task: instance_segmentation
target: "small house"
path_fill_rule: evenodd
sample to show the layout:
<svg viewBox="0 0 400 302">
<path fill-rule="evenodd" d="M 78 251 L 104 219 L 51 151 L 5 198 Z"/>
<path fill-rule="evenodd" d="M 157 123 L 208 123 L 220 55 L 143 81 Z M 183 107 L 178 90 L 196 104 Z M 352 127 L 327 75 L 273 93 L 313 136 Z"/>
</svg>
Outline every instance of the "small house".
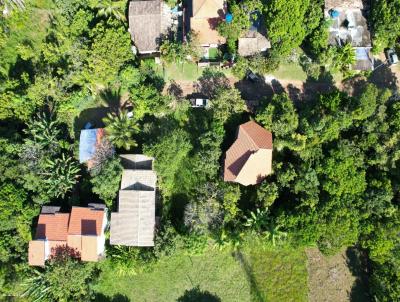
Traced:
<svg viewBox="0 0 400 302">
<path fill-rule="evenodd" d="M 364 71 L 373 70 L 374 68 L 374 59 L 371 52 L 372 47 L 371 42 L 371 37 L 366 18 L 364 17 L 365 8 L 362 0 L 325 0 L 325 9 L 324 13 L 326 18 L 330 20 L 329 35 L 329 44 L 335 46 L 342 46 L 348 43 L 354 48 L 356 62 L 353 66 L 354 70 Z"/>
<path fill-rule="evenodd" d="M 239 183 L 246 186 L 258 184 L 262 182 L 266 177 L 272 173 L 272 152 L 273 148 L 272 133 L 259 125 L 255 121 L 250 121 L 239 126 L 236 140 L 226 152 L 224 171 L 224 181 Z"/>
<path fill-rule="evenodd" d="M 129 32 L 135 47 L 135 51 L 141 55 L 153 55 L 159 53 L 159 48 L 163 38 L 167 34 L 172 22 L 172 13 L 167 4 L 160 0 L 135 0 L 129 2 Z"/>
<path fill-rule="evenodd" d="M 225 18 L 225 13 L 224 0 L 192 0 L 192 16 L 190 19 L 190 26 L 191 30 L 197 34 L 197 37 L 199 44 L 205 48 L 216 48 L 220 45 L 225 43 L 226 39 L 219 34 L 217 30 L 217 25 Z"/>
<path fill-rule="evenodd" d="M 58 248 L 70 248 L 79 256 L 82 261 L 97 261 L 104 255 L 105 245 L 105 237 L 104 232 L 107 225 L 107 212 L 104 205 L 90 203 L 88 207 L 72 207 L 71 213 L 60 213 L 60 207 L 43 206 L 38 220 L 38 224 L 36 230 L 35 239 L 30 241 L 28 255 L 29 265 L 36 266 L 44 266 L 47 259 L 56 254 Z"/>
<path fill-rule="evenodd" d="M 262 15 L 254 11 L 250 16 L 252 23 L 251 27 L 243 36 L 239 38 L 238 43 L 238 53 L 240 56 L 247 57 L 265 53 L 267 50 L 271 48 L 271 42 L 267 39 L 266 34 L 266 30 L 265 25 L 263 21 Z"/>
<path fill-rule="evenodd" d="M 147 247 L 154 246 L 154 234 L 156 222 L 155 215 L 156 187 L 157 176 L 152 169 L 152 165 L 153 159 L 141 154 L 127 154 L 121 156 L 121 161 L 124 168 L 122 176 L 121 185 L 119 193 L 118 212 L 111 213 L 110 240 L 110 245 L 138 246 Z"/>
</svg>

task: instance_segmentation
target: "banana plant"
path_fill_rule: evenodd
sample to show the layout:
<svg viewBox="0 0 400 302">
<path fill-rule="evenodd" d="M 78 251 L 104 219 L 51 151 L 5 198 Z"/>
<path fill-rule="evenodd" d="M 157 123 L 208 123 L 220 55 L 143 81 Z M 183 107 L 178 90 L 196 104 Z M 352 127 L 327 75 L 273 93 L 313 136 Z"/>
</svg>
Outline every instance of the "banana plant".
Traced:
<svg viewBox="0 0 400 302">
<path fill-rule="evenodd" d="M 76 161 L 75 161 L 70 157 L 66 157 L 64 153 L 62 156 L 53 160 L 48 160 L 45 166 L 46 173 L 43 173 L 46 178 L 45 182 L 48 187 L 48 194 L 49 194 L 58 198 L 60 197 L 64 197 L 67 192 L 71 190 L 76 183 L 80 169 Z"/>
</svg>

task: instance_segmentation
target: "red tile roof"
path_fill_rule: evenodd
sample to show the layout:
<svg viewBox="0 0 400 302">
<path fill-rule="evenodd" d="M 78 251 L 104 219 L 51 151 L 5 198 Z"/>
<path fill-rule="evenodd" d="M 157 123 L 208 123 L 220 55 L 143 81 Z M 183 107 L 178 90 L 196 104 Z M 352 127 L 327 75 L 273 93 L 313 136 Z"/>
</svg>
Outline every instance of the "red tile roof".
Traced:
<svg viewBox="0 0 400 302">
<path fill-rule="evenodd" d="M 272 150 L 273 146 L 272 137 L 272 133 L 259 125 L 253 121 L 250 121 L 239 126 L 237 138 L 230 148 L 226 152 L 224 172 L 224 181 L 234 181 L 252 156 L 253 163 L 250 165 L 258 167 L 258 170 L 253 168 L 250 170 L 257 174 L 253 175 L 249 175 L 253 172 L 246 172 L 246 176 L 251 183 L 251 179 L 257 179 L 257 183 L 262 181 L 265 176 L 270 173 L 269 169 L 265 170 L 265 161 L 271 161 L 271 157 L 253 156 L 258 150 Z M 271 162 L 269 162 L 267 166 L 271 166 Z M 258 161 L 260 165 L 256 165 Z M 254 160 L 257 161 L 255 164 Z"/>
<path fill-rule="evenodd" d="M 36 231 L 36 239 L 47 239 L 53 241 L 66 241 L 68 232 L 68 222 L 70 217 L 70 213 L 56 213 L 54 214 L 41 214 L 39 217 L 38 223 Z"/>
<path fill-rule="evenodd" d="M 104 215 L 105 214 L 104 210 L 89 208 L 77 207 L 73 207 L 71 211 L 70 224 L 69 222 L 68 234 L 73 235 L 100 235 L 101 233 Z"/>
<path fill-rule="evenodd" d="M 259 125 L 255 122 L 254 121 L 250 121 L 241 125 L 239 131 L 242 130 L 244 134 L 246 134 L 249 139 L 250 140 L 255 144 L 257 148 L 266 149 L 272 149 L 273 147 L 272 137 L 272 133 Z"/>
</svg>

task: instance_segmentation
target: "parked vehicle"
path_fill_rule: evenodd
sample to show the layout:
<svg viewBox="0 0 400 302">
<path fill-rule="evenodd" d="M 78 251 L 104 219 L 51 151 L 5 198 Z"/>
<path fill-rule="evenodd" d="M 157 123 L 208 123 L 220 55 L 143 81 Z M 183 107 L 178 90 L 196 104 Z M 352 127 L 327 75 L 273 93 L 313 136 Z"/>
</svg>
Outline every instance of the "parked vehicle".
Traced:
<svg viewBox="0 0 400 302">
<path fill-rule="evenodd" d="M 395 51 L 393 50 L 395 49 L 387 49 L 385 52 L 389 65 L 397 64 L 398 62 L 398 57 Z"/>
<path fill-rule="evenodd" d="M 191 106 L 197 108 L 201 107 L 202 108 L 207 107 L 209 102 L 209 99 L 203 98 L 193 98 L 195 99 L 190 99 Z"/>
<path fill-rule="evenodd" d="M 255 83 L 260 81 L 260 77 L 250 70 L 249 70 L 246 75 L 246 79 L 250 81 Z"/>
</svg>

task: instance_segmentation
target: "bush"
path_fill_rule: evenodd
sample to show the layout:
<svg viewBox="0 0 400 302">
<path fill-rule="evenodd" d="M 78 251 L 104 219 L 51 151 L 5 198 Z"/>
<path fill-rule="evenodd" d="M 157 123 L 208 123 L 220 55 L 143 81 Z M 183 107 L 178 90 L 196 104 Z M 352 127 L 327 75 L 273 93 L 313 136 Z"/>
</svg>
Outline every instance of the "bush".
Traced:
<svg viewBox="0 0 400 302">
<path fill-rule="evenodd" d="M 98 194 L 100 199 L 102 199 L 109 208 L 112 208 L 113 202 L 116 197 L 118 192 L 123 169 L 118 157 L 112 157 L 102 165 L 102 169 L 98 170 L 91 171 L 91 175 L 92 177 L 90 181 L 94 187 L 92 189 L 94 193 Z"/>
</svg>

